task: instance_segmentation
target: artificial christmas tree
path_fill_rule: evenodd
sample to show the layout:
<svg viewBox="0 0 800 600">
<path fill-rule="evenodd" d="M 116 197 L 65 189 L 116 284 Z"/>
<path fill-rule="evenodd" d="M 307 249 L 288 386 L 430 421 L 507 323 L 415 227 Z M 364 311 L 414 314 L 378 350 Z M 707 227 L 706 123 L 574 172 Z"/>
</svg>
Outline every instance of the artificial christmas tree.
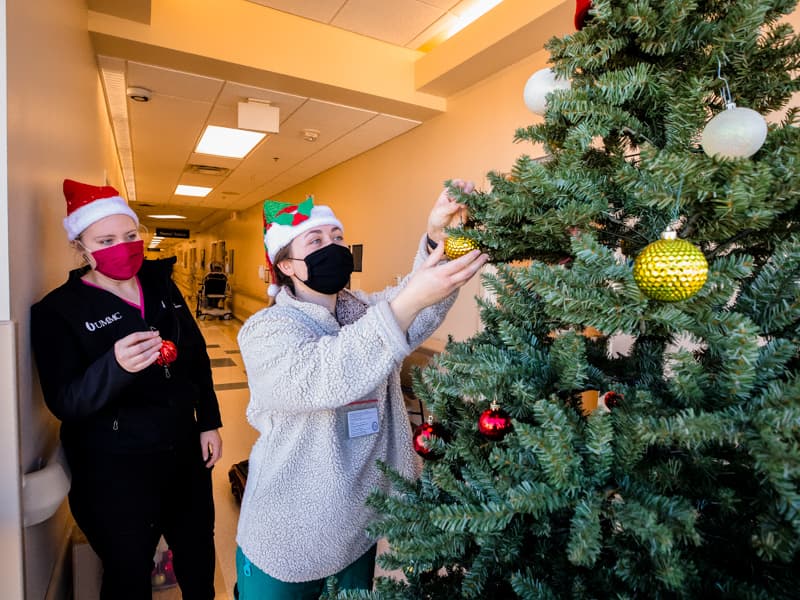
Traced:
<svg viewBox="0 0 800 600">
<path fill-rule="evenodd" d="M 491 173 L 489 190 L 458 197 L 470 207 L 470 237 L 493 256 L 498 272 L 484 280 L 495 297 L 481 302 L 482 331 L 466 342 L 450 343 L 432 367 L 417 374 L 416 391 L 450 436 L 441 459 L 425 462 L 422 478 L 414 483 L 395 476 L 396 493 L 370 499 L 380 515 L 373 532 L 387 537 L 392 550 L 380 559 L 384 568 L 404 570 L 406 581 L 378 578 L 373 593 L 346 592 L 347 597 L 412 598 L 791 598 L 800 590 L 800 217 L 800 134 L 793 109 L 770 128 L 762 147 L 750 157 L 708 156 L 699 143 L 706 124 L 728 104 L 726 88 L 739 103 L 763 115 L 782 107 L 799 88 L 800 41 L 781 18 L 795 9 L 795 0 L 594 0 L 579 3 L 581 31 L 547 43 L 554 71 L 572 86 L 549 93 L 544 121 L 516 131 L 517 140 L 544 144 L 546 159 L 519 158 L 511 174 Z M 667 228 L 699 249 L 707 261 L 707 276 L 688 296 L 653 299 L 639 289 L 632 270 L 636 257 Z M 501 440 L 488 440 L 475 425 L 496 397 L 514 424 Z M 589 410 L 577 401 L 582 390 L 614 391 L 613 405 Z M 611 355 L 608 342 L 623 335 L 634 340 L 629 350 Z M 606 335 L 580 335 L 590 325 Z"/>
</svg>

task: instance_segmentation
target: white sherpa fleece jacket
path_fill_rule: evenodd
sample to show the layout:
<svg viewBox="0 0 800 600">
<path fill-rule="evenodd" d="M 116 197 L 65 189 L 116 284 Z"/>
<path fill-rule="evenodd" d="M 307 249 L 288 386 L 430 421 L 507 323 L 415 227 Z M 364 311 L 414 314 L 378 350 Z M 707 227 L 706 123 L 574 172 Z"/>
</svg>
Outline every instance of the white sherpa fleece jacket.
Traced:
<svg viewBox="0 0 800 600">
<path fill-rule="evenodd" d="M 238 340 L 248 377 L 250 397 L 246 418 L 261 433 L 249 457 L 249 472 L 238 524 L 237 542 L 248 559 L 261 570 L 280 581 L 293 582 L 316 580 L 336 573 L 359 558 L 375 541 L 366 534 L 366 527 L 374 515 L 364 504 L 367 497 L 375 488 L 388 489 L 388 483 L 375 466 L 378 459 L 384 461 L 409 478 L 419 475 L 419 460 L 412 448 L 410 426 L 400 387 L 400 366 L 404 358 L 441 324 L 456 295 L 420 312 L 405 336 L 398 326 L 388 303 L 406 283 L 408 277 L 398 286 L 373 295 L 341 291 L 336 302 L 340 323 L 322 306 L 297 300 L 286 287 L 278 293 L 275 305 L 253 315 L 240 329 Z M 348 437 L 348 411 L 377 406 L 379 433 L 353 438 Z M 427 256 L 424 236 L 414 264 L 415 270 Z"/>
</svg>

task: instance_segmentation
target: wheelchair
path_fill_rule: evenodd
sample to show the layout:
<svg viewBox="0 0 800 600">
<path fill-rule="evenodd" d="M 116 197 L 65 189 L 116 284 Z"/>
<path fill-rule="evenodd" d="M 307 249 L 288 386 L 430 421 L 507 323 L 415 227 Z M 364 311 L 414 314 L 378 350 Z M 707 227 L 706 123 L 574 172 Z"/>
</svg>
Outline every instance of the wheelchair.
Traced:
<svg viewBox="0 0 800 600">
<path fill-rule="evenodd" d="M 217 270 L 212 269 L 204 278 L 198 290 L 196 308 L 196 316 L 200 321 L 209 317 L 227 320 L 233 317 L 231 305 L 232 294 L 227 275 L 221 269 Z"/>
</svg>

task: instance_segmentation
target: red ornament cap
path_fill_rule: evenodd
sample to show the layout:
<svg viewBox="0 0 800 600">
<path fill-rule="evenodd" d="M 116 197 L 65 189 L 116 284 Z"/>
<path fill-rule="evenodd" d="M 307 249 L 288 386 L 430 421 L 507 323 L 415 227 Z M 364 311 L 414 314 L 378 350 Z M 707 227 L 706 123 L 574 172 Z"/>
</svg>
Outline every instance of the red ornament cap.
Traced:
<svg viewBox="0 0 800 600">
<path fill-rule="evenodd" d="M 588 12 L 591 7 L 591 0 L 576 0 L 576 9 L 574 19 L 574 25 L 576 30 L 580 30 L 584 27 Z"/>
</svg>

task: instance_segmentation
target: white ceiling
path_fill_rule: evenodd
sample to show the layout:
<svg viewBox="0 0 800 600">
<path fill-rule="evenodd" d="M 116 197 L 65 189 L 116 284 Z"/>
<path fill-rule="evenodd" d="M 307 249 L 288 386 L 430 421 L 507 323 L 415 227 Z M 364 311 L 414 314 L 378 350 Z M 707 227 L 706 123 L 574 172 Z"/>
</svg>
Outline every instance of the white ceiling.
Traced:
<svg viewBox="0 0 800 600">
<path fill-rule="evenodd" d="M 118 125 L 127 118 L 135 186 L 127 193 L 143 222 L 149 226 L 178 227 L 200 231 L 228 217 L 232 211 L 244 210 L 271 196 L 412 129 L 419 121 L 286 93 L 276 89 L 255 88 L 236 81 L 183 72 L 120 57 L 97 56 L 101 69 L 124 74 L 124 85 L 148 88 L 153 93 L 149 103 L 120 99 L 112 112 L 112 122 Z M 248 0 L 269 9 L 275 9 L 407 48 L 419 47 L 474 6 L 478 0 L 303 0 Z M 193 150 L 207 125 L 237 127 L 237 103 L 251 99 L 266 100 L 280 109 L 280 132 L 269 135 L 243 160 L 196 154 Z M 177 183 L 211 186 L 214 190 L 205 198 L 174 195 Z M 185 220 L 155 221 L 147 217 L 152 214 L 184 214 Z M 321 132 L 315 142 L 304 141 L 302 131 L 310 127 Z M 198 173 L 196 166 L 222 168 L 219 174 Z M 110 107 L 114 84 L 104 81 Z M 124 5 L 104 0 L 102 10 Z M 118 146 L 124 146 L 124 136 L 116 131 Z M 100 0 L 90 1 L 90 7 L 99 10 Z"/>
<path fill-rule="evenodd" d="M 222 80 L 116 58 L 101 57 L 101 65 L 112 65 L 125 70 L 127 86 L 145 87 L 153 92 L 149 102 L 126 101 L 135 176 L 135 208 L 146 223 L 148 214 L 163 213 L 184 214 L 187 218 L 185 225 L 197 226 L 221 208 L 226 212 L 240 210 L 382 143 L 416 126 L 419 122 L 392 116 Z M 266 100 L 280 109 L 280 132 L 269 134 L 242 160 L 194 153 L 194 148 L 207 125 L 237 128 L 238 103 L 249 99 Z M 204 198 L 173 195 L 178 183 L 212 187 L 213 191 Z M 303 140 L 303 129 L 316 129 L 321 133 L 315 142 Z M 197 174 L 197 166 L 222 168 L 219 174 L 203 174 L 210 169 L 201 169 Z"/>
</svg>

